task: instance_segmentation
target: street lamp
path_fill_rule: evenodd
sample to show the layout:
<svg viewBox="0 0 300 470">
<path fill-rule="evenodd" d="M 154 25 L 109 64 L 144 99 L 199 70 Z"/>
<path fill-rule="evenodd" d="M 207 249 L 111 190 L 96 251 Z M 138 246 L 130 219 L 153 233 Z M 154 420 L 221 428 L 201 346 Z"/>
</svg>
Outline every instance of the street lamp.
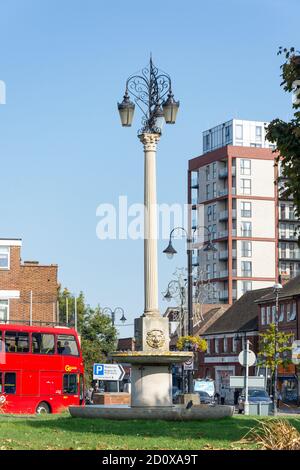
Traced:
<svg viewBox="0 0 300 470">
<path fill-rule="evenodd" d="M 122 314 L 120 321 L 122 322 L 123 326 L 124 324 L 127 320 L 124 314 L 124 312 L 123 308 L 119 307 L 117 307 L 113 310 L 109 307 L 105 307 L 102 311 L 103 314 L 109 314 L 111 315 L 112 323 L 113 327 L 115 324 L 116 316 L 118 313 Z"/>
<path fill-rule="evenodd" d="M 278 395 L 277 388 L 278 372 L 277 347 L 278 337 L 277 339 L 278 333 L 279 311 L 279 295 L 281 288 L 282 290 L 282 286 L 280 283 L 276 283 L 273 287 L 273 290 L 275 294 L 275 313 L 274 344 L 274 373 L 273 396 L 273 414 L 277 416 L 277 405 Z"/>
<path fill-rule="evenodd" d="M 204 252 L 216 252 L 217 250 L 211 240 L 212 236 L 211 230 L 206 226 L 198 226 L 193 228 L 192 236 L 190 236 L 186 229 L 182 227 L 177 227 L 172 229 L 170 233 L 168 247 L 163 251 L 167 256 L 168 258 L 172 258 L 177 252 L 172 244 L 172 239 L 176 230 L 181 230 L 186 235 L 187 243 L 187 253 L 188 275 L 188 335 L 193 336 L 193 284 L 192 261 L 192 254 L 193 250 L 192 245 L 194 242 L 194 236 L 196 231 L 200 228 L 204 228 L 208 233 L 208 240 L 203 249 Z M 193 393 L 193 371 L 188 370 L 188 393 Z"/>
<path fill-rule="evenodd" d="M 174 124 L 179 106 L 179 102 L 174 100 L 171 83 L 171 79 L 169 75 L 155 67 L 151 56 L 149 65 L 138 74 L 130 76 L 126 81 L 125 92 L 123 100 L 118 106 L 122 127 L 130 127 L 133 121 L 135 104 L 130 100 L 130 93 L 134 98 L 135 102 L 143 113 L 142 122 L 142 128 L 138 131 L 138 136 L 144 147 L 145 164 L 144 201 L 145 208 L 144 229 L 144 294 L 145 298 L 144 317 L 160 316 L 158 306 L 157 252 L 157 219 L 156 196 L 156 148 L 162 132 L 162 126 L 164 121 L 168 124 Z"/>
<path fill-rule="evenodd" d="M 181 333 L 184 337 L 185 330 L 184 321 L 184 307 L 186 300 L 186 283 L 184 284 L 179 280 L 175 279 L 173 280 L 172 280 L 168 283 L 167 290 L 163 297 L 166 301 L 170 302 L 172 298 L 179 298 L 180 302 L 180 317 L 179 315 Z"/>
</svg>

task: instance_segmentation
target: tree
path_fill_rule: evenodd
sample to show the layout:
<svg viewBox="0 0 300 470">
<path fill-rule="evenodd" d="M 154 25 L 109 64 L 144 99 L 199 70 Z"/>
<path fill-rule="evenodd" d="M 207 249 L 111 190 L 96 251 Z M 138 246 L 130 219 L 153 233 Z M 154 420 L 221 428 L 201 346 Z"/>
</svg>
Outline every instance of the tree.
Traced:
<svg viewBox="0 0 300 470">
<path fill-rule="evenodd" d="M 260 350 L 258 354 L 258 363 L 270 369 L 273 377 L 276 367 L 281 366 L 286 367 L 291 361 L 288 353 L 293 349 L 290 345 L 290 341 L 293 335 L 292 333 L 285 333 L 277 330 L 275 323 L 271 323 L 265 333 L 260 333 Z"/>
<path fill-rule="evenodd" d="M 81 338 L 81 347 L 83 356 L 85 371 L 85 382 L 87 387 L 92 381 L 92 369 L 93 363 L 102 362 L 106 362 L 108 354 L 115 350 L 117 345 L 117 329 L 112 325 L 112 321 L 110 317 L 102 313 L 100 305 L 93 309 L 85 303 L 84 295 L 82 291 L 77 299 L 78 331 Z M 60 323 L 66 322 L 66 305 L 68 305 L 68 314 L 70 325 L 74 325 L 74 298 L 68 290 L 59 288 L 58 294 L 60 311 Z"/>
<path fill-rule="evenodd" d="M 275 143 L 278 156 L 276 159 L 276 165 L 281 160 L 281 175 L 284 179 L 284 185 L 281 191 L 282 195 L 286 198 L 292 196 L 293 201 L 295 208 L 295 215 L 300 218 L 300 120 L 300 53 L 293 48 L 289 50 L 285 48 L 279 47 L 278 55 L 285 54 L 285 62 L 281 65 L 282 77 L 283 80 L 281 84 L 286 92 L 294 92 L 294 99 L 293 103 L 294 117 L 288 122 L 278 119 L 273 120 L 267 128 L 266 138 L 271 142 Z"/>
</svg>

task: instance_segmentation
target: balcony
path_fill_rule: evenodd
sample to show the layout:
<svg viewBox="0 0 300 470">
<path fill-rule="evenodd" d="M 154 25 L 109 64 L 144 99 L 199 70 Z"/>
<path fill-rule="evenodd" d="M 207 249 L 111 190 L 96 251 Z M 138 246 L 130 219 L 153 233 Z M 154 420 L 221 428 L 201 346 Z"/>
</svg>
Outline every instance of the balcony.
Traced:
<svg viewBox="0 0 300 470">
<path fill-rule="evenodd" d="M 224 210 L 220 212 L 219 215 L 219 221 L 228 220 L 228 210 Z"/>
<path fill-rule="evenodd" d="M 284 231 L 280 230 L 279 233 L 279 239 L 284 240 L 291 240 L 296 241 L 298 238 L 298 236 L 292 232 L 288 231 Z"/>
<path fill-rule="evenodd" d="M 228 270 L 222 270 L 224 271 L 220 271 L 219 276 L 221 278 L 228 277 Z"/>
<path fill-rule="evenodd" d="M 227 260 L 228 258 L 228 250 L 222 250 L 224 251 L 220 251 L 219 254 L 219 260 Z"/>
<path fill-rule="evenodd" d="M 248 271 L 243 271 L 242 269 L 241 276 L 242 277 L 250 277 L 248 278 L 252 277 L 252 272 L 247 270 Z"/>
<path fill-rule="evenodd" d="M 289 251 L 279 250 L 279 257 L 280 259 L 293 260 L 300 260 L 300 250 Z"/>
<path fill-rule="evenodd" d="M 193 256 L 192 259 L 192 265 L 195 266 L 199 266 L 199 257 L 197 256 Z"/>
<path fill-rule="evenodd" d="M 232 218 L 236 219 L 237 213 L 236 209 L 233 209 L 232 212 Z"/>
<path fill-rule="evenodd" d="M 218 175 L 220 179 L 224 179 L 228 178 L 228 169 L 227 167 L 225 168 L 220 169 Z M 234 167 L 232 167 L 232 171 L 231 172 L 233 176 L 236 174 L 236 168 Z"/>
<path fill-rule="evenodd" d="M 229 296 L 228 295 L 228 290 L 223 290 L 225 291 L 220 291 L 219 294 L 219 300 L 228 300 Z"/>
<path fill-rule="evenodd" d="M 197 205 L 198 203 L 198 198 L 194 196 L 191 198 L 191 201 L 192 205 Z"/>
<path fill-rule="evenodd" d="M 297 218 L 295 214 L 293 214 L 287 213 L 289 214 L 282 213 L 280 210 L 279 215 L 279 220 L 282 221 L 293 221 L 291 222 L 297 221 L 298 223 L 299 219 L 300 218 Z"/>
<path fill-rule="evenodd" d="M 191 182 L 191 188 L 195 189 L 199 188 L 199 182 L 198 177 L 192 177 Z"/>
<path fill-rule="evenodd" d="M 218 238 L 223 238 L 228 237 L 228 230 L 226 230 L 218 232 Z"/>
</svg>

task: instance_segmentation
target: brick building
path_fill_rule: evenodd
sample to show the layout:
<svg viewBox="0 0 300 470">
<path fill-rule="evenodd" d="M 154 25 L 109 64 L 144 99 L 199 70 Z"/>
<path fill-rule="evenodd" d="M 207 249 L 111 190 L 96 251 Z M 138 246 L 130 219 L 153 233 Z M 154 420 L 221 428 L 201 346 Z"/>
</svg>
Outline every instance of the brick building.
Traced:
<svg viewBox="0 0 300 470">
<path fill-rule="evenodd" d="M 246 340 L 250 340 L 250 349 L 257 353 L 258 351 L 258 344 L 259 326 L 258 322 L 259 310 L 258 305 L 255 301 L 268 294 L 272 291 L 272 288 L 265 288 L 248 291 L 238 300 L 218 319 L 213 324 L 207 328 L 202 337 L 206 339 L 208 347 L 206 353 L 199 353 L 198 362 L 198 370 L 195 377 L 206 378 L 213 378 L 216 382 L 216 389 L 219 391 L 222 384 L 226 389 L 226 402 L 233 401 L 233 391 L 229 389 L 229 377 L 232 375 L 244 375 L 243 367 L 239 364 L 238 357 L 240 351 L 246 347 Z M 249 375 L 255 375 L 255 371 L 254 367 L 249 367 Z"/>
<path fill-rule="evenodd" d="M 56 323 L 57 317 L 57 292 L 58 288 L 57 275 L 58 268 L 57 265 L 41 265 L 35 261 L 21 261 L 21 251 L 22 241 L 19 239 L 0 239 L 0 321 L 12 323 Z"/>
<path fill-rule="evenodd" d="M 299 340 L 299 335 L 300 287 L 300 274 L 298 276 L 286 283 L 279 292 L 279 304 L 278 325 L 279 331 L 283 331 L 287 333 L 293 333 L 292 339 Z M 282 391 L 283 400 L 287 402 L 299 400 L 300 394 L 300 387 L 299 385 L 300 373 L 295 365 L 291 363 L 286 369 L 279 367 L 278 372 L 278 388 Z M 272 292 L 257 301 L 259 308 L 259 320 L 258 324 L 260 332 L 264 332 L 270 324 L 275 322 L 275 315 L 276 311 L 275 300 L 275 294 Z"/>
</svg>

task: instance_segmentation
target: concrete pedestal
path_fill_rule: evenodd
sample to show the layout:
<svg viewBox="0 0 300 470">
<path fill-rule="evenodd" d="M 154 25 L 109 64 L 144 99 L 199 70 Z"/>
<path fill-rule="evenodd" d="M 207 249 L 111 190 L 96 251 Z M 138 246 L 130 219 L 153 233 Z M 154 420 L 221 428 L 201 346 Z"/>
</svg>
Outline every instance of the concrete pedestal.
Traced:
<svg viewBox="0 0 300 470">
<path fill-rule="evenodd" d="M 170 372 L 170 367 L 167 365 L 157 365 L 140 364 L 136 365 L 132 365 L 132 386 L 131 407 L 165 407 L 172 406 L 172 376 Z"/>
</svg>

